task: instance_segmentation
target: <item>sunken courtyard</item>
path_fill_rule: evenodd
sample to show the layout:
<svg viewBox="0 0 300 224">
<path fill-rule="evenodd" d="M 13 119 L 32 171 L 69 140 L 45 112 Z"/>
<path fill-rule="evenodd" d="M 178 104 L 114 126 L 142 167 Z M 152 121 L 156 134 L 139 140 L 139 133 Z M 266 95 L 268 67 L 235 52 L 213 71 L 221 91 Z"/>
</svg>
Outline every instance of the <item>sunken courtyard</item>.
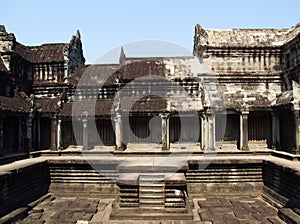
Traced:
<svg viewBox="0 0 300 224">
<path fill-rule="evenodd" d="M 194 45 L 190 56 L 143 57 L 127 56 L 126 46 L 120 48 L 119 62 L 112 64 L 86 64 L 79 30 L 68 43 L 46 43 L 39 46 L 26 46 L 18 42 L 14 34 L 9 33 L 4 25 L 0 26 L 0 224 L 35 224 L 166 223 L 197 223 L 201 224 L 244 223 L 296 224 L 300 222 L 300 23 L 290 28 L 274 29 L 233 29 L 227 30 L 205 29 L 197 23 L 194 34 Z"/>
</svg>

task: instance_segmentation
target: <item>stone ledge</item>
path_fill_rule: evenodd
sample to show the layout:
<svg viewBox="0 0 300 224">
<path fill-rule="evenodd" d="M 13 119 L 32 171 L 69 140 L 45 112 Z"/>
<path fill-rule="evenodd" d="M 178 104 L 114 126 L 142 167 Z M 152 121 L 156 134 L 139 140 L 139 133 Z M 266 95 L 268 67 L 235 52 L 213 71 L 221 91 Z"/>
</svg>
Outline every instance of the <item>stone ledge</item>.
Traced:
<svg viewBox="0 0 300 224">
<path fill-rule="evenodd" d="M 300 222 L 300 216 L 291 209 L 289 208 L 283 208 L 279 210 L 278 215 L 279 217 L 287 223 L 290 224 L 299 224 Z"/>
<path fill-rule="evenodd" d="M 271 155 L 277 157 L 290 160 L 291 161 L 300 161 L 300 155 L 297 155 L 290 153 L 282 151 L 273 150 Z"/>
</svg>

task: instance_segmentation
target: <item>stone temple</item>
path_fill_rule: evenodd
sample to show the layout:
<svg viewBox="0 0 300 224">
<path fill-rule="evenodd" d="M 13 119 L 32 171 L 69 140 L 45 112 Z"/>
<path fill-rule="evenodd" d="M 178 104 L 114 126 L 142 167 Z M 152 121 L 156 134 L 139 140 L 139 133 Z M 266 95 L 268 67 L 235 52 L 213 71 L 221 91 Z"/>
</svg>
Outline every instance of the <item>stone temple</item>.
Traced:
<svg viewBox="0 0 300 224">
<path fill-rule="evenodd" d="M 240 29 L 220 30 L 204 29 L 198 23 L 195 28 L 193 55 L 170 57 L 128 57 L 125 49 L 121 49 L 119 63 L 86 65 L 79 31 L 66 43 L 49 43 L 38 46 L 25 46 L 17 41 L 14 34 L 7 32 L 5 26 L 0 26 L 0 223 L 161 223 L 300 223 L 300 23 L 289 29 Z"/>
</svg>

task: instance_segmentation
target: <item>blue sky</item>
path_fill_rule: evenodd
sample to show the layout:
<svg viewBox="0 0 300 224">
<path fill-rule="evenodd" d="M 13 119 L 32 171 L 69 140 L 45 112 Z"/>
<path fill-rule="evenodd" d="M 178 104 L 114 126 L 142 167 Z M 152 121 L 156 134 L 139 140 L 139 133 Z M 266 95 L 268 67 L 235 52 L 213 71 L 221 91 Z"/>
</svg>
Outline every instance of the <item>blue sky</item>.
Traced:
<svg viewBox="0 0 300 224">
<path fill-rule="evenodd" d="M 214 0 L 204 1 L 199 0 L 191 1 L 162 0 L 140 1 L 131 0 L 123 1 L 119 0 L 103 1 L 74 1 L 62 0 L 40 1 L 27 0 L 23 1 L 10 0 L 1 2 L 0 23 L 6 25 L 7 31 L 15 33 L 17 40 L 26 45 L 37 45 L 50 42 L 68 42 L 78 28 L 81 32 L 85 56 L 88 63 L 92 63 L 99 57 L 114 48 L 135 41 L 154 39 L 176 43 L 192 51 L 194 26 L 199 23 L 206 28 L 226 29 L 239 27 L 246 28 L 252 27 L 265 28 L 288 28 L 300 22 L 300 0 L 279 0 L 267 1 L 259 0 L 244 1 L 240 0 L 218 1 Z"/>
</svg>

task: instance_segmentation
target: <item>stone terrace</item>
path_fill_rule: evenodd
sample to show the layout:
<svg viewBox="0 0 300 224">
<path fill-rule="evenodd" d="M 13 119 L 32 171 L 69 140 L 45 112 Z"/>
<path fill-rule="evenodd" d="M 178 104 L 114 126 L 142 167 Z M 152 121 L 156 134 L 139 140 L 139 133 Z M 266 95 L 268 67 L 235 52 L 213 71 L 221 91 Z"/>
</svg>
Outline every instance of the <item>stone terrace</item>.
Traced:
<svg viewBox="0 0 300 224">
<path fill-rule="evenodd" d="M 300 196 L 300 162 L 281 158 L 262 151 L 239 154 L 234 151 L 220 154 L 212 158 L 199 154 L 192 155 L 187 163 L 186 170 L 178 171 L 185 175 L 187 184 L 187 200 L 191 202 L 191 220 L 186 220 L 164 213 L 145 214 L 147 220 L 143 220 L 143 213 L 135 214 L 136 210 L 127 210 L 131 215 L 120 216 L 112 221 L 111 216 L 116 210 L 118 203 L 119 189 L 115 182 L 118 175 L 117 165 L 122 161 L 130 164 L 136 160 L 136 152 L 127 155 L 117 154 L 111 159 L 105 157 L 100 150 L 97 155 L 95 151 L 90 155 L 93 161 L 89 161 L 93 166 L 88 163 L 78 150 L 56 152 L 45 151 L 42 156 L 32 155 L 37 157 L 18 161 L 0 166 L 1 196 L 0 200 L 2 209 L 0 223 L 120 223 L 146 223 L 256 223 L 299 223 Z M 147 160 L 160 160 L 167 155 L 156 153 L 147 155 Z M 105 164 L 99 172 L 95 171 L 98 165 Z M 133 165 L 129 170 L 135 170 Z"/>
</svg>

